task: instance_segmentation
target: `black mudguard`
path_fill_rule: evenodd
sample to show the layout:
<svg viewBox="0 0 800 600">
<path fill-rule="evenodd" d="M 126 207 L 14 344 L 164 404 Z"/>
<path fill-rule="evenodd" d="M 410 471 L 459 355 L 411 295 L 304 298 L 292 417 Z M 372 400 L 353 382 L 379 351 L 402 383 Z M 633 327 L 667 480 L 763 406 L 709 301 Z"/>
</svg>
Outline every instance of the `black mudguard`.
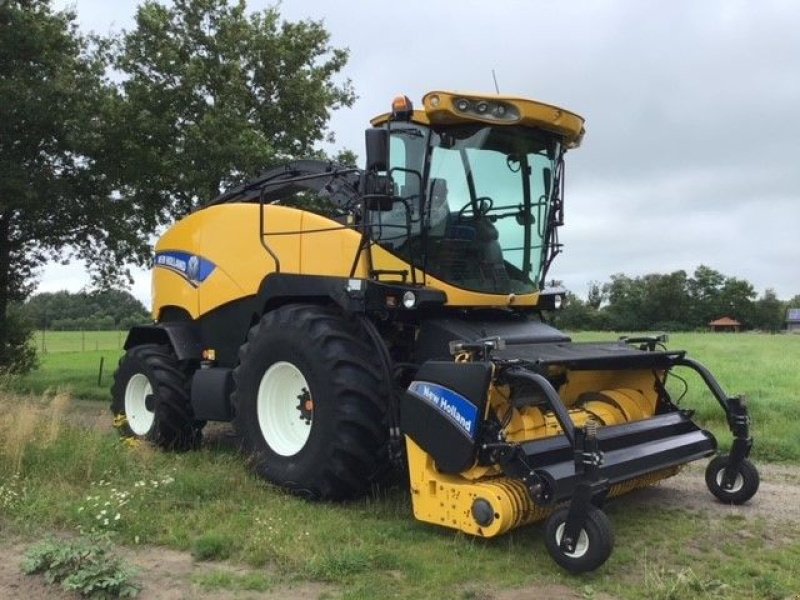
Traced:
<svg viewBox="0 0 800 600">
<path fill-rule="evenodd" d="M 123 347 L 126 350 L 142 344 L 158 344 L 170 346 L 175 354 L 178 360 L 200 360 L 202 351 L 202 345 L 197 325 L 193 322 L 167 322 L 144 326 L 135 326 L 130 330 Z"/>
</svg>

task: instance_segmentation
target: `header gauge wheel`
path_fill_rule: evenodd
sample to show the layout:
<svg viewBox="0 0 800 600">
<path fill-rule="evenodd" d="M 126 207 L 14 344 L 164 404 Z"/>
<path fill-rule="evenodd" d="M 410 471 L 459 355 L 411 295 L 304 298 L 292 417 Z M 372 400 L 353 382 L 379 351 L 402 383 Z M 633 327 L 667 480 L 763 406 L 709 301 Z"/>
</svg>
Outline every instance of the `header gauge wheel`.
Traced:
<svg viewBox="0 0 800 600">
<path fill-rule="evenodd" d="M 744 459 L 738 468 L 732 485 L 728 490 L 723 486 L 724 472 L 730 461 L 728 455 L 720 455 L 711 460 L 705 472 L 705 481 L 710 492 L 719 500 L 724 503 L 737 505 L 745 503 L 753 497 L 759 488 L 760 482 L 759 472 L 750 460 Z"/>
<path fill-rule="evenodd" d="M 235 415 L 234 424 L 241 438 L 244 450 L 252 455 L 257 473 L 268 480 L 309 498 L 338 499 L 357 496 L 367 490 L 388 468 L 388 433 L 385 421 L 390 383 L 383 381 L 381 366 L 374 348 L 368 343 L 360 325 L 331 307 L 298 304 L 281 307 L 265 315 L 251 330 L 239 353 L 240 365 L 233 371 L 236 388 L 232 398 Z"/>
<path fill-rule="evenodd" d="M 552 558 L 563 568 L 573 573 L 580 573 L 594 570 L 601 566 L 610 557 L 614 544 L 614 535 L 612 526 L 606 515 L 599 509 L 592 507 L 587 514 L 585 523 L 572 552 L 565 551 L 560 546 L 569 509 L 565 507 L 554 512 L 548 519 L 545 526 L 545 545 Z"/>
</svg>

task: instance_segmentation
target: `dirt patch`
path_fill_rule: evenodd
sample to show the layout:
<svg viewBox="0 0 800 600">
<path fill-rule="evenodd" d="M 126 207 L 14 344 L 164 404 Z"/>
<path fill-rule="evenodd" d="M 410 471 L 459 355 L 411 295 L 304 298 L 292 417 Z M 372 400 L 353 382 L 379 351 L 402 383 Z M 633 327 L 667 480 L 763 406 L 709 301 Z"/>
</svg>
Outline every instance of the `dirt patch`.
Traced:
<svg viewBox="0 0 800 600">
<path fill-rule="evenodd" d="M 637 491 L 615 501 L 629 505 L 656 506 L 666 508 L 676 508 L 693 512 L 703 513 L 711 518 L 740 517 L 748 520 L 760 518 L 772 523 L 791 522 L 795 523 L 800 522 L 800 467 L 791 465 L 756 464 L 762 480 L 757 494 L 746 504 L 739 506 L 721 504 L 711 495 L 706 486 L 704 479 L 705 461 L 686 466 L 679 475 L 666 480 L 655 486 Z"/>
<path fill-rule="evenodd" d="M 486 600 L 551 600 L 555 599 L 564 600 L 576 600 L 585 599 L 586 595 L 568 587 L 562 585 L 552 584 L 539 585 L 502 591 L 491 592 L 486 596 Z M 595 600 L 614 600 L 613 597 L 603 594 L 596 594 L 592 596 Z"/>
<path fill-rule="evenodd" d="M 47 585 L 43 578 L 39 576 L 32 577 L 24 575 L 21 570 L 21 566 L 27 546 L 21 543 L 11 543 L 5 540 L 0 546 L 0 598 L 17 600 L 37 598 L 48 598 L 56 600 L 74 600 L 80 598 L 77 594 L 67 593 L 58 588 Z"/>
<path fill-rule="evenodd" d="M 120 549 L 116 550 L 125 558 L 125 564 L 137 569 L 136 582 L 143 587 L 138 598 L 145 600 L 187 600 L 191 599 L 210 600 L 214 599 L 227 600 L 307 600 L 336 597 L 335 589 L 327 585 L 311 582 L 288 585 L 275 585 L 264 591 L 207 589 L 197 583 L 198 578 L 213 572 L 227 573 L 235 577 L 243 577 L 258 572 L 253 569 L 221 563 L 196 562 L 189 554 L 158 547 L 148 547 L 139 549 Z M 24 575 L 20 569 L 26 551 L 34 542 L 24 542 L 17 539 L 0 542 L 0 598 L 7 600 L 28 600 L 34 598 L 46 598 L 54 600 L 79 600 L 79 594 L 66 592 L 58 585 L 49 586 L 41 575 L 31 576 Z"/>
<path fill-rule="evenodd" d="M 151 598 L 161 600 L 206 599 L 237 599 L 294 600 L 315 599 L 332 593 L 331 586 L 310 582 L 290 586 L 286 585 L 277 585 L 265 591 L 231 590 L 219 589 L 207 590 L 196 583 L 197 578 L 211 572 L 227 573 L 237 578 L 260 572 L 243 566 L 221 563 L 197 562 L 189 554 L 162 548 L 147 547 L 127 554 L 130 563 L 134 565 L 140 573 L 139 580 L 144 586 L 139 598 Z M 268 571 L 264 570 L 260 574 L 269 575 Z"/>
</svg>

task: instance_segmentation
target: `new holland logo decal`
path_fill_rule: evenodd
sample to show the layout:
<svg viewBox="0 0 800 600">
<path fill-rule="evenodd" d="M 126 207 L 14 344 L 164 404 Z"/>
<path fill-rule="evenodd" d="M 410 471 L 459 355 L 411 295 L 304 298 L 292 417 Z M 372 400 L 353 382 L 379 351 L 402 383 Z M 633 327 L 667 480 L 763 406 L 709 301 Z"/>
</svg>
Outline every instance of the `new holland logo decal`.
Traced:
<svg viewBox="0 0 800 600">
<path fill-rule="evenodd" d="M 215 269 L 216 265 L 210 261 L 197 255 L 175 251 L 158 252 L 155 257 L 154 266 L 158 268 L 164 268 L 180 275 L 184 278 L 192 285 L 196 287 L 205 281 Z"/>
<path fill-rule="evenodd" d="M 465 434 L 472 439 L 475 438 L 477 427 L 478 408 L 466 398 L 455 391 L 435 383 L 424 381 L 413 381 L 409 386 L 408 391 L 424 401 L 444 415 L 450 420 Z"/>
</svg>

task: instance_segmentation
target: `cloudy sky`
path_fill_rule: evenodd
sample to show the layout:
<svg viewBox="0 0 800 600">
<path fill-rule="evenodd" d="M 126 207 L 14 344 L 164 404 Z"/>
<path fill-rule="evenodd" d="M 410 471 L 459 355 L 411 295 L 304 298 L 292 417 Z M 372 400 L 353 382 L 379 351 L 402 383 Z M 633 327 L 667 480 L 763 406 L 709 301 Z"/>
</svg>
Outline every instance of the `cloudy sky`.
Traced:
<svg viewBox="0 0 800 600">
<path fill-rule="evenodd" d="M 392 97 L 402 92 L 417 102 L 430 89 L 493 91 L 492 68 L 496 73 L 501 93 L 535 98 L 573 110 L 587 119 L 584 146 L 567 155 L 566 226 L 560 231 L 565 253 L 557 259 L 550 273 L 582 296 L 590 280 L 604 281 L 617 271 L 632 275 L 683 269 L 690 273 L 701 263 L 753 283 L 759 292 L 772 287 L 784 300 L 800 292 L 800 3 L 792 1 L 680 0 L 660 3 L 635 1 L 575 2 L 508 0 L 349 1 L 283 0 L 280 11 L 286 19 L 322 19 L 332 35 L 332 44 L 351 49 L 345 75 L 352 80 L 359 98 L 353 108 L 335 113 L 330 123 L 339 147 L 347 147 L 363 157 L 363 131 L 370 117 L 387 110 Z M 104 33 L 132 27 L 136 0 L 77 0 L 56 5 L 75 5 L 81 29 Z M 45 269 L 39 290 L 79 289 L 86 281 L 78 266 Z M 133 292 L 149 304 L 149 275 L 140 273 Z M 269 3 L 249 1 L 251 10 L 264 9 Z"/>
</svg>

